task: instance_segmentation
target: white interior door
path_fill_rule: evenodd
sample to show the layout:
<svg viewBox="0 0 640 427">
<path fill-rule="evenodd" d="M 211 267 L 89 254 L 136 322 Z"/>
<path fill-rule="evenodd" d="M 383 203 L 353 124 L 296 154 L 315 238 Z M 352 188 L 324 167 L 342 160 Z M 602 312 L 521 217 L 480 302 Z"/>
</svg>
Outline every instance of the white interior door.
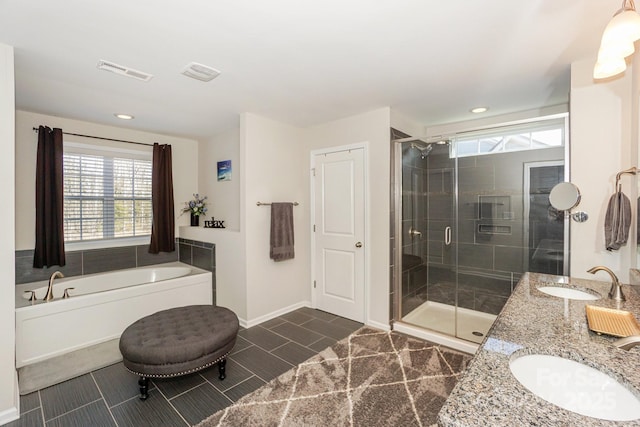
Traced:
<svg viewBox="0 0 640 427">
<path fill-rule="evenodd" d="M 315 221 L 314 244 L 315 300 L 317 308 L 353 320 L 364 322 L 365 241 L 364 200 L 364 148 L 314 155 L 315 176 L 314 181 L 314 217 Z"/>
</svg>

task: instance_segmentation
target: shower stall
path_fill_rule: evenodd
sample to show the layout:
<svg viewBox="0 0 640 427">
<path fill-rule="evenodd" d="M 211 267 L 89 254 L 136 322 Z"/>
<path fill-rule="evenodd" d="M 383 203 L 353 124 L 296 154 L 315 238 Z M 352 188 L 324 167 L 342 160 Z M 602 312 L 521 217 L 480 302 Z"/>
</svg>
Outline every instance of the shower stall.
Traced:
<svg viewBox="0 0 640 427">
<path fill-rule="evenodd" d="M 567 167 L 565 157 L 566 115 L 541 121 L 521 123 L 444 138 L 426 138 L 398 137 L 397 131 L 392 130 L 393 173 L 392 186 L 392 275 L 391 297 L 394 328 L 409 333 L 420 331 L 421 337 L 464 350 L 473 349 L 484 337 L 523 273 L 529 271 L 556 274 L 568 274 L 568 221 L 563 212 L 556 212 L 549 204 L 548 195 L 554 185 L 565 180 Z"/>
</svg>

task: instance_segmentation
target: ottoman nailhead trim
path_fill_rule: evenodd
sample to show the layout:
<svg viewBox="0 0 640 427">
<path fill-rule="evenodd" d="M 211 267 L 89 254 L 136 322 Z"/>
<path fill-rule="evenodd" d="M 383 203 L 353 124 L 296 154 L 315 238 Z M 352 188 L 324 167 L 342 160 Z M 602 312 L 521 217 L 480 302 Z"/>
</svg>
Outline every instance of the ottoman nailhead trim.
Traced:
<svg viewBox="0 0 640 427">
<path fill-rule="evenodd" d="M 206 368 L 211 366 L 219 362 L 227 357 L 230 352 L 227 353 L 215 360 L 199 367 L 180 372 L 169 374 L 146 374 L 137 372 L 125 367 L 131 373 L 142 377 L 155 378 L 168 378 L 190 374 Z"/>
</svg>

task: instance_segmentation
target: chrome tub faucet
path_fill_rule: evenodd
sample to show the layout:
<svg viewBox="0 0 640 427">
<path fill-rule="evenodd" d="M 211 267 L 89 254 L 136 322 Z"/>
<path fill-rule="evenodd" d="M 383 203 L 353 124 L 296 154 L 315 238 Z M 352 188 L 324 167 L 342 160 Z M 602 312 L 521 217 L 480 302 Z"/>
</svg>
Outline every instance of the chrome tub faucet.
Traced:
<svg viewBox="0 0 640 427">
<path fill-rule="evenodd" d="M 608 268 L 604 266 L 595 266 L 588 270 L 589 273 L 594 274 L 599 271 L 604 271 L 608 273 L 611 277 L 612 283 L 611 288 L 609 292 L 608 297 L 617 301 L 625 301 L 626 299 L 622 291 L 621 285 L 617 277 L 613 271 Z"/>
<path fill-rule="evenodd" d="M 60 277 L 64 277 L 63 273 L 59 271 L 55 271 L 50 277 L 47 291 L 43 299 L 43 301 L 49 301 L 53 299 L 54 298 L 53 293 L 53 285 L 55 278 Z"/>
</svg>

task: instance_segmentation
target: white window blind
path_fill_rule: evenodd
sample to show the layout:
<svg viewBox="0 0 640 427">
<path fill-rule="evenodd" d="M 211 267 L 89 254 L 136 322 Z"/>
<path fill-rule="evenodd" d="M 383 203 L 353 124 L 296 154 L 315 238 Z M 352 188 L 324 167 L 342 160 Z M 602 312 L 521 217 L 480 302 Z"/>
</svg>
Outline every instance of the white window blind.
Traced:
<svg viewBox="0 0 640 427">
<path fill-rule="evenodd" d="M 149 155 L 125 151 L 101 152 L 89 149 L 84 149 L 79 145 L 65 143 L 65 149 L 63 157 L 64 167 L 64 226 L 65 242 L 74 242 L 150 235 L 152 218 L 151 197 L 152 163 Z"/>
</svg>

